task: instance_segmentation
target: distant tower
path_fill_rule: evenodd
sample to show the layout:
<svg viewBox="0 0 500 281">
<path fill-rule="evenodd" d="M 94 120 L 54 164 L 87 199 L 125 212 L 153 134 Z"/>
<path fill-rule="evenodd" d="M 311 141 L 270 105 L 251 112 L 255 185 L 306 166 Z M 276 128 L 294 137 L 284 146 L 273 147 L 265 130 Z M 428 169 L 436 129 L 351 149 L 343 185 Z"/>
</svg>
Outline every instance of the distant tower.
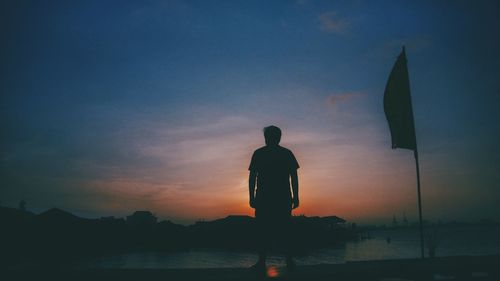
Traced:
<svg viewBox="0 0 500 281">
<path fill-rule="evenodd" d="M 394 214 L 393 217 L 392 223 L 393 227 L 398 227 L 398 225 L 399 225 L 397 220 Z"/>
<path fill-rule="evenodd" d="M 408 227 L 409 223 L 406 216 L 405 212 L 403 212 L 403 225 L 406 227 Z"/>
<path fill-rule="evenodd" d="M 26 211 L 26 201 L 22 200 L 19 202 L 19 209 L 24 212 Z"/>
</svg>

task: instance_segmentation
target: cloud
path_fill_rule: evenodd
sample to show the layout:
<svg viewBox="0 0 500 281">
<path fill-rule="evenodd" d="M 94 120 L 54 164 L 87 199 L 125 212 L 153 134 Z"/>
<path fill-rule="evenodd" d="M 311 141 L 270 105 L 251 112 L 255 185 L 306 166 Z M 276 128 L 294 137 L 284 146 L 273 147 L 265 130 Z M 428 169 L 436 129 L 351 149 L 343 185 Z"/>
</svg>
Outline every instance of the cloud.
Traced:
<svg viewBox="0 0 500 281">
<path fill-rule="evenodd" d="M 116 178 L 100 181 L 101 190 L 108 189 L 121 189 L 131 194 L 128 199 L 135 198 L 135 204 L 140 206 L 149 204 L 158 213 L 193 219 L 199 214 L 209 217 L 224 216 L 224 206 L 229 202 L 235 203 L 245 202 L 246 196 L 245 187 L 241 185 L 241 180 L 245 178 L 251 152 L 262 143 L 261 129 L 250 120 L 239 116 L 226 116 L 224 117 L 193 121 L 180 125 L 175 125 L 167 121 L 142 123 L 140 130 L 148 136 L 144 138 L 132 138 L 124 136 L 131 142 L 127 146 L 132 154 L 138 158 L 135 164 L 123 169 L 120 178 Z M 140 168 L 146 163 L 152 162 L 157 163 L 157 167 Z M 136 134 L 130 131 L 131 136 Z M 139 175 L 136 170 L 141 170 Z"/>
<path fill-rule="evenodd" d="M 320 28 L 326 32 L 333 33 L 341 33 L 345 31 L 350 25 L 350 23 L 347 19 L 340 18 L 337 16 L 337 12 L 333 11 L 328 11 L 330 12 L 326 12 L 319 15 L 318 18 L 320 22 Z"/>
<path fill-rule="evenodd" d="M 327 101 L 328 105 L 335 106 L 340 103 L 346 101 L 350 100 L 354 98 L 358 97 L 362 95 L 362 93 L 358 92 L 342 92 L 344 93 L 339 93 L 331 94 L 331 95 L 327 97 Z"/>
</svg>

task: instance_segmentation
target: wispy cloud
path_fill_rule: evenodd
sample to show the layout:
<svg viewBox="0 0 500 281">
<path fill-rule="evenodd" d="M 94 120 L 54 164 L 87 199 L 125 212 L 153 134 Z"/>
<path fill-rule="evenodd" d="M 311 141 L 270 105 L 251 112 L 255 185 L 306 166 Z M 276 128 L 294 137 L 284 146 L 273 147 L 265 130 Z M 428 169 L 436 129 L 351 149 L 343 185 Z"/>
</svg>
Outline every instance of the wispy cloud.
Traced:
<svg viewBox="0 0 500 281">
<path fill-rule="evenodd" d="M 350 25 L 350 21 L 346 19 L 339 17 L 335 11 L 329 11 L 319 15 L 318 18 L 320 23 L 320 27 L 323 31 L 331 33 L 341 33 L 345 31 Z"/>
</svg>

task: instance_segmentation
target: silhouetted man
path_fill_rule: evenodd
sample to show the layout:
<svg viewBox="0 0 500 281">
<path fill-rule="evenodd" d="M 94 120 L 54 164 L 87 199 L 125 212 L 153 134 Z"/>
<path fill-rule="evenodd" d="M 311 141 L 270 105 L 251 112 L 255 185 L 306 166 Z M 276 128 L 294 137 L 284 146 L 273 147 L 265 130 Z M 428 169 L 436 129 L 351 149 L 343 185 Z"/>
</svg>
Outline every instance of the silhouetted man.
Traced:
<svg viewBox="0 0 500 281">
<path fill-rule="evenodd" d="M 249 184 L 250 206 L 255 209 L 255 214 L 258 231 L 259 257 L 258 262 L 252 267 L 258 270 L 265 270 L 265 263 L 267 252 L 271 245 L 279 244 L 286 254 L 287 268 L 291 270 L 295 268 L 291 252 L 291 246 L 289 243 L 289 227 L 291 216 L 291 210 L 299 207 L 298 180 L 297 169 L 299 168 L 299 164 L 291 151 L 279 145 L 281 137 L 281 130 L 275 126 L 264 127 L 264 134 L 266 146 L 257 149 L 253 154 L 249 168 L 250 173 L 249 178 Z M 290 189 L 290 179 L 292 190 Z"/>
</svg>

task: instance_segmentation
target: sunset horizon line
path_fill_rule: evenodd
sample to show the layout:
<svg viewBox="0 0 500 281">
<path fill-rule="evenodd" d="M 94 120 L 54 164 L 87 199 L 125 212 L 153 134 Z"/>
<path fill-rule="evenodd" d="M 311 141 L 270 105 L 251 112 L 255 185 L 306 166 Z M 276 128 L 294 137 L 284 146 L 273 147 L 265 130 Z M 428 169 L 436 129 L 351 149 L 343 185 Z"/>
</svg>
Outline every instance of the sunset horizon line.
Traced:
<svg viewBox="0 0 500 281">
<path fill-rule="evenodd" d="M 187 226 L 193 225 L 199 222 L 210 222 L 225 219 L 229 217 L 247 217 L 254 218 L 254 215 L 247 213 L 229 213 L 218 216 L 206 217 L 187 217 L 183 218 L 163 215 L 150 209 L 142 209 L 132 210 L 127 214 L 116 214 L 110 215 L 102 214 L 98 215 L 94 212 L 91 213 L 80 210 L 71 210 L 59 207 L 37 208 L 23 210 L 18 207 L 4 205 L 0 205 L 0 208 L 4 208 L 31 213 L 33 215 L 38 216 L 52 210 L 58 210 L 82 219 L 92 220 L 113 219 L 126 221 L 127 217 L 132 215 L 137 212 L 150 212 L 154 217 L 158 219 L 158 223 L 163 222 L 169 222 L 180 225 Z M 418 218 L 413 216 L 407 216 L 403 213 L 395 213 L 391 216 L 384 219 L 382 217 L 370 218 L 366 217 L 354 218 L 354 219 L 332 213 L 328 214 L 319 214 L 300 212 L 292 213 L 292 217 L 303 217 L 312 218 L 317 217 L 321 218 L 332 217 L 337 217 L 344 220 L 346 224 L 354 224 L 362 226 L 390 227 L 394 225 L 392 221 L 395 217 L 401 227 L 404 216 L 407 220 L 406 226 L 411 227 L 417 226 Z M 482 224 L 487 223 L 492 224 L 496 224 L 500 223 L 499 221 L 492 218 L 478 218 L 474 219 L 456 218 L 448 218 L 444 219 L 428 219 L 424 220 L 424 224 L 428 225 L 441 224 Z"/>
</svg>

